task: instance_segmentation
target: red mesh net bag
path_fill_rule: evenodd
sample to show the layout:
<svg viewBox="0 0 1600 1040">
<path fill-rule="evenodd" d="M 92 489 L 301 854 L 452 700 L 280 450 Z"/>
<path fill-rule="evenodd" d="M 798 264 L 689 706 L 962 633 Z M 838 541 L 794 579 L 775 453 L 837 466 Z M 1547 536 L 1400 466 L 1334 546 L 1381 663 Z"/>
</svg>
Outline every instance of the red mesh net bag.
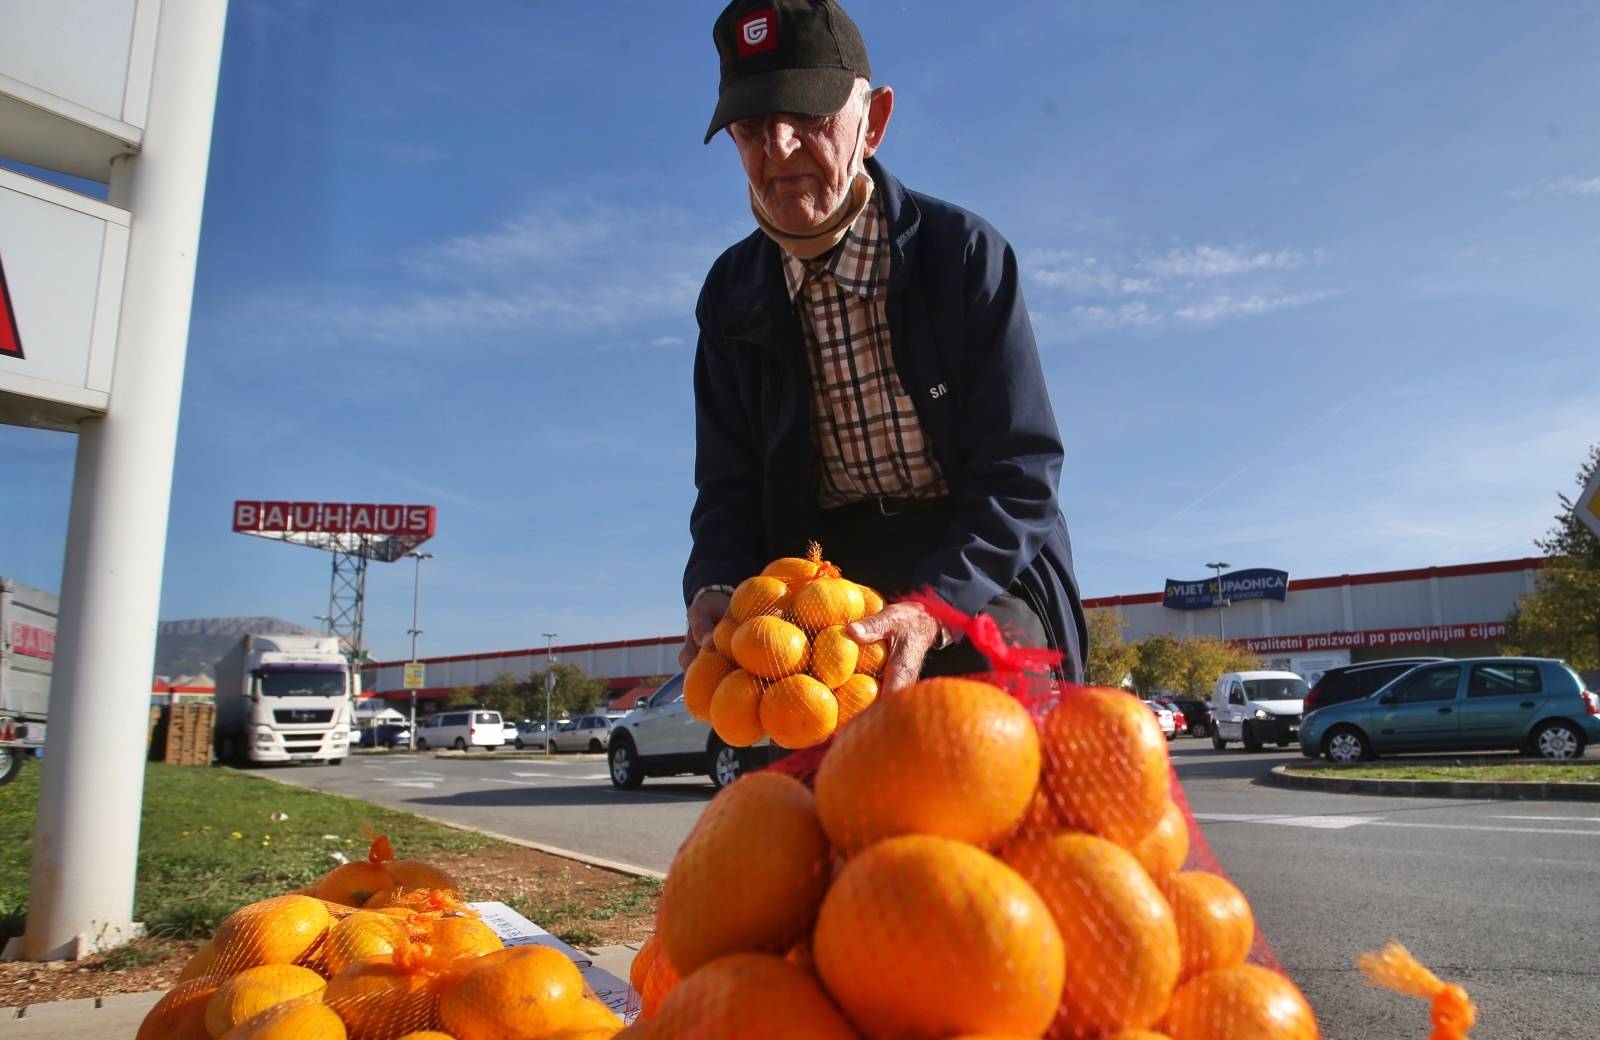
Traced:
<svg viewBox="0 0 1600 1040">
<path fill-rule="evenodd" d="M 966 618 L 931 596 L 911 597 L 982 652 L 994 670 L 978 676 L 926 679 L 904 690 L 878 693 L 882 651 L 850 646 L 848 625 L 882 597 L 851 583 L 814 550 L 806 559 L 782 559 L 736 588 L 727 616 L 685 676 L 685 705 L 736 747 L 764 739 L 795 752 L 731 784 L 713 799 L 677 854 L 664 887 L 655 934 L 634 966 L 639 1034 L 650 1038 L 1007 1037 L 1148 1040 L 1312 1040 L 1320 1035 L 1315 1014 L 1259 933 L 1248 901 L 1223 873 L 1190 815 L 1155 715 L 1126 690 L 1065 685 L 1050 676 L 1058 655 L 1008 644 L 988 617 Z M 1464 992 L 1439 982 L 1396 947 L 1375 959 L 1368 972 L 1379 984 L 1434 1001 L 1434 1040 L 1465 1037 L 1473 1016 Z"/>
</svg>

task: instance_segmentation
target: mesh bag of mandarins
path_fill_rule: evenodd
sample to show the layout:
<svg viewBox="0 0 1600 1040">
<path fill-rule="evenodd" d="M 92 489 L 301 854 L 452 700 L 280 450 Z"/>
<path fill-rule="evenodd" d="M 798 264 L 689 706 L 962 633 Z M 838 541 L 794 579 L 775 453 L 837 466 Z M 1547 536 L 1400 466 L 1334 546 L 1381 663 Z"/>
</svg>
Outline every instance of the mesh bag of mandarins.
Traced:
<svg viewBox="0 0 1600 1040">
<path fill-rule="evenodd" d="M 1124 690 L 1066 685 L 1050 677 L 1058 655 L 1009 645 L 989 617 L 965 618 L 931 595 L 911 596 L 985 655 L 994 671 L 980 676 L 926 679 L 900 691 L 879 693 L 882 647 L 853 645 L 844 626 L 882 606 L 882 596 L 849 582 L 814 549 L 807 558 L 784 558 L 738 586 L 712 641 L 685 674 L 685 704 L 731 745 L 772 742 L 801 750 L 732 783 L 713 799 L 675 856 L 662 893 L 656 931 L 633 964 L 637 1017 L 628 1034 L 662 1040 L 685 1038 L 1095 1038 L 1101 1040 L 1307 1040 L 1320 1036 L 1315 1013 L 1259 935 L 1251 905 L 1208 852 L 1173 773 L 1164 736 L 1152 712 Z M 1474 1013 L 1464 991 L 1438 981 L 1396 944 L 1362 966 L 1382 985 L 1432 1001 L 1435 1040 L 1466 1037 Z"/>
<path fill-rule="evenodd" d="M 177 985 L 150 1010 L 137 1033 L 138 1040 L 496 1040 L 525 1037 L 583 1040 L 617 1035 L 624 1023 L 587 988 L 577 966 L 560 951 L 542 946 L 503 947 L 499 936 L 462 903 L 458 885 L 447 872 L 421 861 L 396 859 L 387 837 L 376 836 L 365 860 L 340 865 L 307 889 L 244 906 L 225 919 L 212 940 L 185 966 Z"/>
</svg>

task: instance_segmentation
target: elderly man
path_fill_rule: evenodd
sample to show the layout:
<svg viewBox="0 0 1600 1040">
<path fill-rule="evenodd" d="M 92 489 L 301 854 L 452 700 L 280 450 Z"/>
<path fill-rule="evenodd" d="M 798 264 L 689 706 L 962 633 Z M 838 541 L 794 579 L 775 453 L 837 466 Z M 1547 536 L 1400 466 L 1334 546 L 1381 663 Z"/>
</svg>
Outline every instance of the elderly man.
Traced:
<svg viewBox="0 0 1600 1040">
<path fill-rule="evenodd" d="M 690 519 L 693 545 L 684 576 L 689 632 L 679 661 L 687 666 L 727 607 L 732 586 L 780 555 L 798 555 L 813 538 L 848 577 L 893 595 L 926 588 L 965 613 L 987 612 L 1017 642 L 1063 650 L 1065 677 L 1080 676 L 1086 635 L 1057 488 L 1063 453 L 1010 247 L 991 226 L 966 211 L 904 187 L 876 161 L 895 103 L 890 87 L 871 87 L 867 52 L 855 24 L 833 0 L 734 0 L 717 19 L 713 34 L 721 61 L 720 95 L 705 141 L 726 130 L 743 166 L 757 230 L 722 254 L 708 274 L 697 308 L 700 336 L 695 367 L 698 497 Z M 920 675 L 984 671 L 984 660 L 917 605 L 899 602 L 851 627 L 859 642 L 889 641 L 883 688 L 904 687 Z"/>
</svg>

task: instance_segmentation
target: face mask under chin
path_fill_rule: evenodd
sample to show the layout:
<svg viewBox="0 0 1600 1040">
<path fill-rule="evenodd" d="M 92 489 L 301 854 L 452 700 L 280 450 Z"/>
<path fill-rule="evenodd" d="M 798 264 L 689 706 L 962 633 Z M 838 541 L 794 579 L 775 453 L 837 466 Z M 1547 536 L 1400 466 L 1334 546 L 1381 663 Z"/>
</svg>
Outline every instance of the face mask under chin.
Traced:
<svg viewBox="0 0 1600 1040">
<path fill-rule="evenodd" d="M 752 212 L 762 231 L 785 251 L 802 260 L 814 259 L 835 247 L 844 237 L 865 208 L 874 188 L 874 181 L 863 171 L 857 173 L 844 200 L 817 231 L 804 234 L 796 234 L 780 228 L 767 212 L 753 188 L 748 189 Z"/>
</svg>

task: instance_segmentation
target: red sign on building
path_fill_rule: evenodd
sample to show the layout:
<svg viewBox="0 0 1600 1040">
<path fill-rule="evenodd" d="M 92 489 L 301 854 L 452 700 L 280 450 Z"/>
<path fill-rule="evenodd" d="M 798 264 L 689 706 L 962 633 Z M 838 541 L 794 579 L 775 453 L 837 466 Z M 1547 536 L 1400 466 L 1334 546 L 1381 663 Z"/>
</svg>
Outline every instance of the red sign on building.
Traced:
<svg viewBox="0 0 1600 1040">
<path fill-rule="evenodd" d="M 55 632 L 21 622 L 12 622 L 9 638 L 10 648 L 13 653 L 48 661 L 53 659 Z"/>
<path fill-rule="evenodd" d="M 3 263 L 0 263 L 0 355 L 21 359 L 25 357 L 22 347 L 21 339 L 9 290 L 4 271 Z"/>
</svg>

